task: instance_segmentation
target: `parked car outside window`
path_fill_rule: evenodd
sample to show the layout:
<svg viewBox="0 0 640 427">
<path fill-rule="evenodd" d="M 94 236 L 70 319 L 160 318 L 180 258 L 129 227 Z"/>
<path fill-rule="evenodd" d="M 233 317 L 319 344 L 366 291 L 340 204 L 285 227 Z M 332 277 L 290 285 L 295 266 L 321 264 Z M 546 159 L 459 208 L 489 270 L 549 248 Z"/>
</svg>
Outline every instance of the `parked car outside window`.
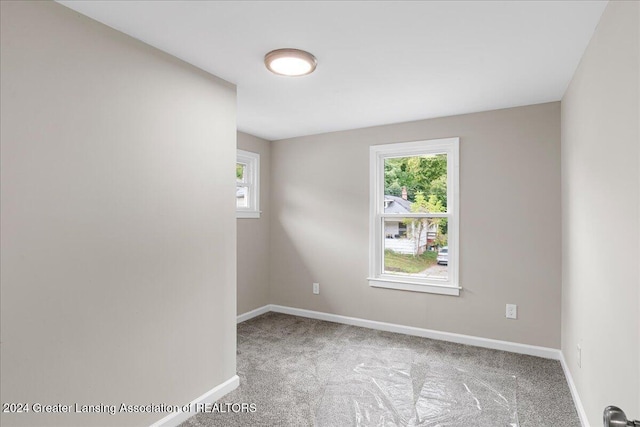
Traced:
<svg viewBox="0 0 640 427">
<path fill-rule="evenodd" d="M 448 265 L 448 247 L 444 247 L 439 250 L 437 257 L 437 264 L 442 265 L 440 264 Z"/>
</svg>

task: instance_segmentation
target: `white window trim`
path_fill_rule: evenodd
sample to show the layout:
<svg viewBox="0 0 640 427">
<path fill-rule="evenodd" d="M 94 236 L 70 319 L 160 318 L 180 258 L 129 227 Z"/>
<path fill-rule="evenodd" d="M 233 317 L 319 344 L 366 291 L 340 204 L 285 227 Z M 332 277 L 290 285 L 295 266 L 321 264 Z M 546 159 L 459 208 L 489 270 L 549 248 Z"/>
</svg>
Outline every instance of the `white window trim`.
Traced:
<svg viewBox="0 0 640 427">
<path fill-rule="evenodd" d="M 458 296 L 461 289 L 459 282 L 459 138 L 445 138 L 439 139 L 379 145 L 370 146 L 370 226 L 369 239 L 370 245 L 369 268 L 369 275 L 368 279 L 370 286 L 375 287 Z M 383 269 L 384 243 L 384 234 L 383 219 L 394 216 L 402 218 L 425 215 L 399 214 L 385 214 L 382 208 L 384 195 L 384 159 L 390 157 L 403 157 L 434 153 L 447 153 L 447 214 L 429 214 L 430 217 L 448 217 L 448 268 L 449 272 L 447 281 L 426 278 L 404 277 L 397 275 L 384 274 Z"/>
<path fill-rule="evenodd" d="M 260 218 L 261 211 L 259 206 L 260 198 L 260 154 L 237 149 L 237 163 L 242 163 L 247 165 L 245 170 L 247 182 L 243 183 L 236 183 L 236 187 L 248 187 L 248 207 L 236 207 L 236 218 Z"/>
</svg>

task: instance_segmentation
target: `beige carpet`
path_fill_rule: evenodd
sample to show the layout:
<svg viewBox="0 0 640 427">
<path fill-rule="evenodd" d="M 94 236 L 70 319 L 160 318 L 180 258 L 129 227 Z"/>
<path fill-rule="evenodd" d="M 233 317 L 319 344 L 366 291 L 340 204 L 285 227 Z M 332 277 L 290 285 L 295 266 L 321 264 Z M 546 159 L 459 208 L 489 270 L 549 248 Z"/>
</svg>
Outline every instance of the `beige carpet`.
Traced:
<svg viewBox="0 0 640 427">
<path fill-rule="evenodd" d="M 581 426 L 559 362 L 540 358 L 367 329 L 274 313 L 269 313 L 238 325 L 238 357 L 237 362 L 240 387 L 219 401 L 220 412 L 198 414 L 185 422 L 182 426 L 316 426 L 320 427 L 377 426 L 467 426 L 490 427 L 513 426 L 531 427 L 554 426 Z M 229 409 L 233 403 L 254 404 L 255 411 L 234 411 Z"/>
</svg>

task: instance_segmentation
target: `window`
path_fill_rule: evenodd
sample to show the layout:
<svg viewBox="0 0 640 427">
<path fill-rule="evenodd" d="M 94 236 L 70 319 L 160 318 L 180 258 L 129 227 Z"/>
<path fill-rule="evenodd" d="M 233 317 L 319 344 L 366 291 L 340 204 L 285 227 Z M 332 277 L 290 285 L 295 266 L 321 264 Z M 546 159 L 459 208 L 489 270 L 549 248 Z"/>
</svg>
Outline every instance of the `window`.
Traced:
<svg viewBox="0 0 640 427">
<path fill-rule="evenodd" d="M 236 204 L 237 218 L 260 218 L 259 201 L 259 166 L 260 158 L 259 154 L 237 149 L 236 177 Z"/>
<path fill-rule="evenodd" d="M 458 160 L 459 138 L 442 139 L 370 146 L 370 261 L 369 282 L 371 286 L 458 296 L 461 288 L 458 283 L 459 225 L 459 195 L 458 186 L 459 164 Z"/>
</svg>

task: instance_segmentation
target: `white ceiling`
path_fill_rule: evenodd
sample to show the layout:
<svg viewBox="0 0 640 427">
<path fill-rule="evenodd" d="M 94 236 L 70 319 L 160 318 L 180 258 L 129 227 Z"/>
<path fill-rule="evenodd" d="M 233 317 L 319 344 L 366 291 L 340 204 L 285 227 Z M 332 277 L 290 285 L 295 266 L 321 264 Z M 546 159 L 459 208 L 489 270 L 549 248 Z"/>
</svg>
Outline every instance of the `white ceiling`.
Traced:
<svg viewBox="0 0 640 427">
<path fill-rule="evenodd" d="M 336 1 L 319 2 L 301 1 L 59 1 L 64 5 L 238 85 L 238 129 L 270 140 L 384 124 L 554 101 L 561 99 L 606 5 L 606 1 L 451 1 L 447 2 L 425 1 L 394 2 Z M 319 59 L 317 71 L 309 76 L 290 78 L 273 75 L 263 66 L 263 57 L 269 50 L 292 46 L 310 51 Z"/>
</svg>

